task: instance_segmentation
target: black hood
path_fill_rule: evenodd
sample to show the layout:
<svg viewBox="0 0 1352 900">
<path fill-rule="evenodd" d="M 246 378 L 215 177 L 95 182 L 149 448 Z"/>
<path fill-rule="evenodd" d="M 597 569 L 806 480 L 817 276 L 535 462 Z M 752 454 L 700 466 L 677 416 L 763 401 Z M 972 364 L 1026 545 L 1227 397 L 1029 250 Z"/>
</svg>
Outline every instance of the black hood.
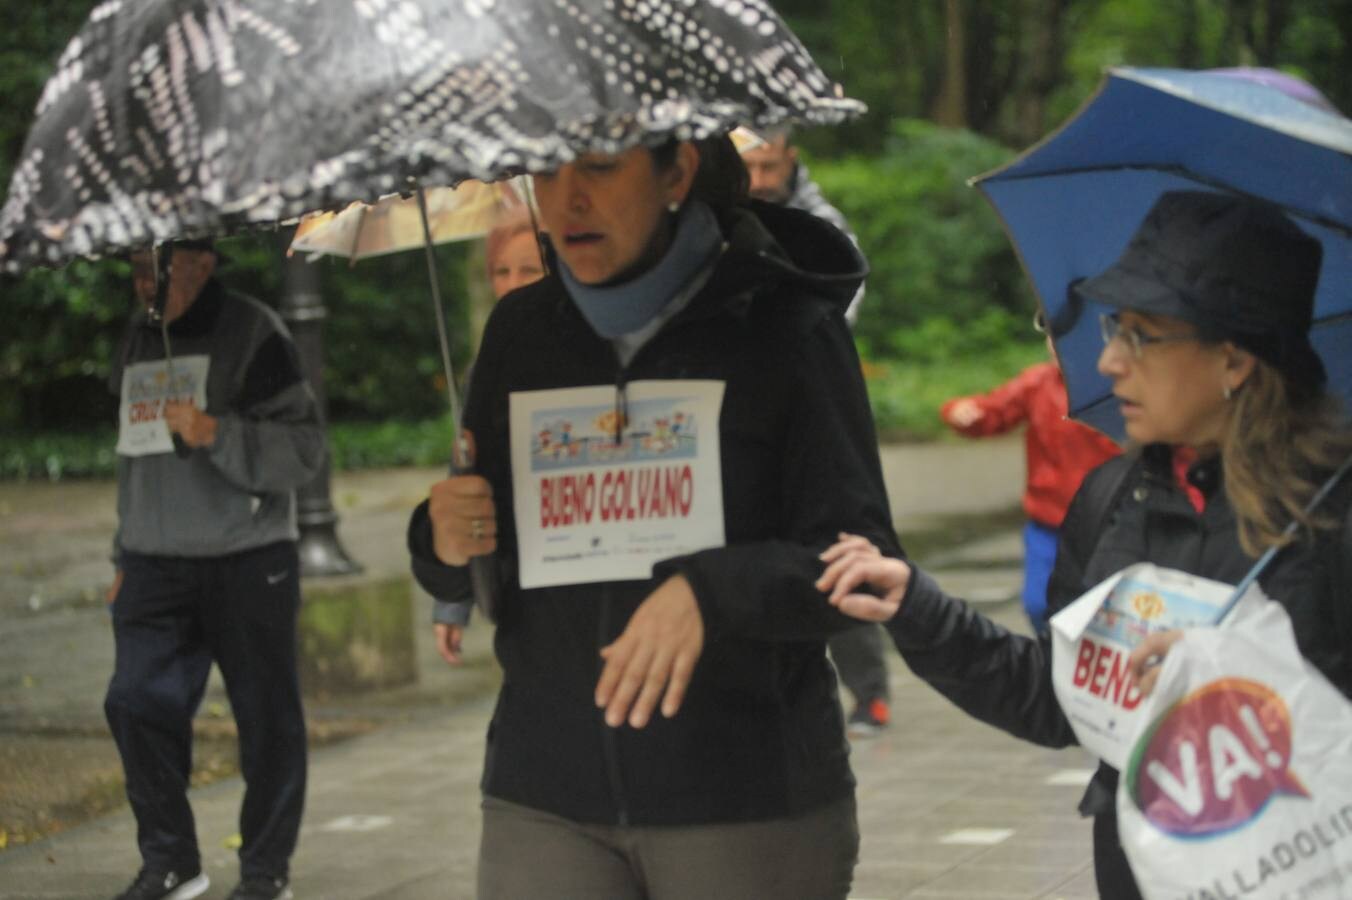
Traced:
<svg viewBox="0 0 1352 900">
<path fill-rule="evenodd" d="M 768 283 L 791 282 L 829 300 L 843 312 L 849 305 L 869 271 L 868 263 L 855 245 L 844 233 L 820 217 L 798 209 L 752 200 L 748 204 L 719 213 L 719 222 L 728 243 L 728 249 L 716 272 L 711 286 L 728 295 L 761 287 Z"/>
</svg>

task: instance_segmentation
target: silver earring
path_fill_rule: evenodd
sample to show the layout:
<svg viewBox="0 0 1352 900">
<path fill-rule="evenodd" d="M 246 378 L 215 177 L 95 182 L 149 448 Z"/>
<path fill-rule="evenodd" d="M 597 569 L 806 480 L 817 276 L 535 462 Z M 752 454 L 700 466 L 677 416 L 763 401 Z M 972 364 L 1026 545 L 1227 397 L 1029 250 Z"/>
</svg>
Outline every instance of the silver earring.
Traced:
<svg viewBox="0 0 1352 900">
<path fill-rule="evenodd" d="M 680 202 L 673 200 L 668 204 L 667 208 L 670 213 L 675 214 L 680 211 Z"/>
<path fill-rule="evenodd" d="M 1223 386 L 1223 390 L 1222 392 L 1224 400 L 1228 401 L 1232 398 L 1233 392 L 1232 388 L 1227 384 Z"/>
</svg>

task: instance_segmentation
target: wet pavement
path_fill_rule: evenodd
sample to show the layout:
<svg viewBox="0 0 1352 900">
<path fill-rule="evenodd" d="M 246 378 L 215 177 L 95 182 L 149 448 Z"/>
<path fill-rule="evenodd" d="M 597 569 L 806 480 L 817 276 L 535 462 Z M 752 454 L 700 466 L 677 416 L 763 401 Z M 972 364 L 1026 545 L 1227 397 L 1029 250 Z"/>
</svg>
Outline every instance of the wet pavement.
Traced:
<svg viewBox="0 0 1352 900">
<path fill-rule="evenodd" d="M 112 640 L 100 595 L 111 574 L 106 557 L 114 523 L 109 483 L 0 485 L 0 809 L 52 808 L 51 793 L 105 793 L 109 812 L 41 840 L 0 850 L 0 898 L 104 898 L 122 889 L 137 869 L 134 820 L 117 795 L 117 756 L 102 720 L 101 698 L 112 663 Z M 1080 750 L 1050 751 L 1025 744 L 970 720 L 916 679 L 894 654 L 889 660 L 895 723 L 881 735 L 854 743 L 863 844 L 852 897 L 861 900 L 1024 898 L 1094 898 L 1089 827 L 1074 811 L 1092 764 Z M 292 871 L 297 898 L 462 898 L 473 897 L 482 745 L 496 677 L 487 628 L 472 628 L 463 669 L 454 670 L 440 662 L 431 644 L 424 597 L 413 597 L 419 682 L 408 687 L 308 701 L 311 733 L 321 735 L 312 751 L 306 817 Z M 1021 444 L 1014 440 L 884 448 L 884 467 L 899 530 L 904 534 L 941 528 L 951 512 L 1012 522 L 1022 476 Z M 403 526 L 437 470 L 399 470 L 336 475 L 332 489 L 343 543 L 374 578 L 404 575 Z M 975 540 L 941 545 L 922 556 L 943 583 L 1013 629 L 1025 628 L 1017 601 L 1020 550 L 1016 526 L 1008 524 Z M 229 776 L 191 792 L 213 898 L 223 898 L 237 879 L 233 840 L 242 783 Z M 214 681 L 198 721 L 204 734 L 222 714 L 222 688 Z M 53 779 L 33 778 L 35 756 Z M 65 767 L 62 754 L 80 755 L 83 765 Z"/>
</svg>

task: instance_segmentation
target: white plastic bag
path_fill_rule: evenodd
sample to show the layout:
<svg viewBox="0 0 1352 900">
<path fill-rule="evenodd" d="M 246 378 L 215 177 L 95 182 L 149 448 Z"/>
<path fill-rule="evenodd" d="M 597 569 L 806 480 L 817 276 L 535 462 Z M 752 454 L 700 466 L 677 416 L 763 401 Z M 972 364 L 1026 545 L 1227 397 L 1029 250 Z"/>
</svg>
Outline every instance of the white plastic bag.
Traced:
<svg viewBox="0 0 1352 900">
<path fill-rule="evenodd" d="M 1223 626 L 1191 628 L 1166 656 L 1155 691 L 1138 706 L 1130 754 L 1119 781 L 1117 811 L 1121 839 L 1141 891 L 1148 900 L 1333 900 L 1352 897 L 1352 704 L 1299 654 L 1287 612 L 1253 586 Z"/>
</svg>

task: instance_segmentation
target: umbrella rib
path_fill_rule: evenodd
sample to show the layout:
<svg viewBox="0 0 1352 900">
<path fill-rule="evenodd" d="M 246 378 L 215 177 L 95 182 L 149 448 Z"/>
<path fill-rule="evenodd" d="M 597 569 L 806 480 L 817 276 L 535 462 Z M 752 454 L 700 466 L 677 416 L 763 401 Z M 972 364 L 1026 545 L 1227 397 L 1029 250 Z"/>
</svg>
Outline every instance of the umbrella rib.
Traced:
<svg viewBox="0 0 1352 900">
<path fill-rule="evenodd" d="M 1317 330 L 1332 325 L 1340 324 L 1352 318 L 1352 310 L 1348 310 L 1320 318 L 1313 322 L 1311 327 L 1311 331 Z"/>
<path fill-rule="evenodd" d="M 1174 174 L 1205 186 L 1269 204 L 1274 202 L 1269 198 L 1238 189 L 1223 181 L 1198 174 L 1180 165 L 1150 164 L 1124 164 L 1119 164 L 1061 168 L 1014 175 L 999 175 L 986 181 L 1008 182 L 1045 179 L 1051 177 L 1121 171 L 1148 171 Z M 1289 214 L 1348 236 L 1352 238 L 1352 227 L 1324 215 L 1291 208 L 1282 204 L 1275 204 Z M 977 186 L 982 186 L 979 180 Z"/>
<path fill-rule="evenodd" d="M 368 208 L 366 204 L 362 203 L 358 209 L 358 218 L 354 231 L 352 243 L 348 253 L 349 261 L 349 268 L 353 268 L 358 258 L 358 251 L 362 232 Z"/>
<path fill-rule="evenodd" d="M 1108 396 L 1100 397 L 1082 406 L 1078 407 L 1070 412 L 1071 417 L 1082 419 L 1086 414 L 1107 406 L 1115 402 L 1116 397 L 1109 395 Z"/>
</svg>

